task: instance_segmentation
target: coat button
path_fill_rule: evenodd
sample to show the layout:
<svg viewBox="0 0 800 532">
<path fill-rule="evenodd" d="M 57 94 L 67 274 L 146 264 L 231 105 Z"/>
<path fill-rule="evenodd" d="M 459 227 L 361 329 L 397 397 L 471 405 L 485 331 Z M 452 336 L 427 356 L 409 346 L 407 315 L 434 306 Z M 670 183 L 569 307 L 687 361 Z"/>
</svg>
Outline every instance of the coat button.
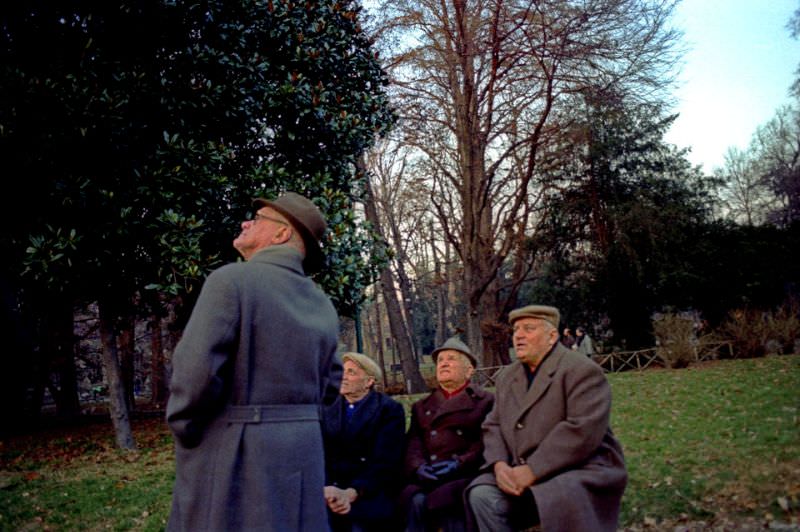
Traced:
<svg viewBox="0 0 800 532">
<path fill-rule="evenodd" d="M 430 433 L 430 434 L 432 437 L 436 437 L 437 436 L 437 432 L 436 430 L 432 430 Z"/>
<path fill-rule="evenodd" d="M 427 415 L 431 415 L 431 411 L 429 410 L 424 413 Z"/>
<path fill-rule="evenodd" d="M 523 424 L 520 422 L 519 421 L 516 425 L 516 429 L 521 429 L 523 428 Z"/>
<path fill-rule="evenodd" d="M 360 461 L 362 462 L 366 462 L 366 457 L 360 457 Z"/>
<path fill-rule="evenodd" d="M 460 436 L 463 435 L 463 431 L 461 429 L 457 429 L 456 432 L 456 434 Z"/>
<path fill-rule="evenodd" d="M 430 459 L 432 460 L 430 461 L 436 461 L 438 457 L 438 456 L 434 454 L 435 455 L 431 455 Z"/>
</svg>

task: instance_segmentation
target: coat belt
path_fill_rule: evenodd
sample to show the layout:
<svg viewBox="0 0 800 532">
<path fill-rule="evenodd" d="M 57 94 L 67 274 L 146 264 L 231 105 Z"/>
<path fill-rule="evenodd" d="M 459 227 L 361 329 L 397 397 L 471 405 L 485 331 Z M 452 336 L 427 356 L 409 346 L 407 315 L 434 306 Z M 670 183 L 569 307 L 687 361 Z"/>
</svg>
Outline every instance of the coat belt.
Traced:
<svg viewBox="0 0 800 532">
<path fill-rule="evenodd" d="M 304 421 L 318 421 L 321 419 L 320 412 L 320 406 L 316 404 L 276 404 L 274 405 L 230 405 L 227 409 L 227 420 L 231 423 L 262 423 L 281 422 Z"/>
</svg>

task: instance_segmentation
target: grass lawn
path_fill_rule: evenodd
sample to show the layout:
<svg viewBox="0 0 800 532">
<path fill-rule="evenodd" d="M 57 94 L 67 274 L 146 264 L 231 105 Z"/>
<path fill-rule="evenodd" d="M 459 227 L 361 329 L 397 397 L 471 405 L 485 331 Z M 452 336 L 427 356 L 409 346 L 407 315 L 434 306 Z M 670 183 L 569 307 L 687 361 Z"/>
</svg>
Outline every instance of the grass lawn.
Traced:
<svg viewBox="0 0 800 532">
<path fill-rule="evenodd" d="M 800 521 L 800 356 L 776 356 L 759 359 L 712 362 L 681 370 L 653 370 L 610 375 L 614 396 L 612 427 L 624 446 L 630 479 L 623 503 L 622 525 L 626 530 L 657 529 L 674 530 L 677 526 L 731 530 L 773 526 L 798 530 Z M 163 530 L 169 510 L 174 468 L 171 438 L 160 418 L 133 422 L 139 450 L 130 454 L 115 450 L 110 423 L 85 425 L 66 429 L 51 429 L 0 441 L 0 530 Z M 400 397 L 407 409 L 413 397 Z"/>
</svg>

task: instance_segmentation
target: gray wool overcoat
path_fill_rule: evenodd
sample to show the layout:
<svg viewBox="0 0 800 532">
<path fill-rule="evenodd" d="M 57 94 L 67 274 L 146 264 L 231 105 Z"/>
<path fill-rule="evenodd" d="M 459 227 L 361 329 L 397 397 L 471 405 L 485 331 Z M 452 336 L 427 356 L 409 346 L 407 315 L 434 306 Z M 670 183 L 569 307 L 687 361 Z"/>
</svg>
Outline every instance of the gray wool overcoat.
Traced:
<svg viewBox="0 0 800 532">
<path fill-rule="evenodd" d="M 324 400 L 333 400 L 337 395 L 342 372 L 337 350 L 338 317 L 329 299 L 303 272 L 301 253 L 283 244 L 260 251 L 248 261 L 226 265 L 213 272 L 206 281 L 173 357 L 173 370 L 166 418 L 176 440 L 176 478 L 168 530 L 194 531 L 209 530 L 320 531 L 328 528 L 324 496 L 324 457 L 319 413 Z"/>
<path fill-rule="evenodd" d="M 496 484 L 492 466 L 499 461 L 505 461 L 512 466 L 527 464 L 538 479 L 531 489 L 535 498 L 544 532 L 563 531 L 615 531 L 617 526 L 622 496 L 627 482 L 627 475 L 621 446 L 610 430 L 611 390 L 602 369 L 584 355 L 557 344 L 542 362 L 530 388 L 524 368 L 518 360 L 501 371 L 496 381 L 495 405 L 483 424 L 483 439 L 486 470 L 471 483 L 470 487 L 480 484 Z"/>
</svg>

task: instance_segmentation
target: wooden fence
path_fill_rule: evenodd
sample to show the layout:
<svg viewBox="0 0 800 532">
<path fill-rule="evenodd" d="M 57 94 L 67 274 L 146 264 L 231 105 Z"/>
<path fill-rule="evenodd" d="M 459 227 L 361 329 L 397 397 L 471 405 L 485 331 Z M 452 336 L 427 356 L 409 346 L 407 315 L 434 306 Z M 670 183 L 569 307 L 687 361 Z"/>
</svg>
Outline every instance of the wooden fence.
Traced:
<svg viewBox="0 0 800 532">
<path fill-rule="evenodd" d="M 664 363 L 659 356 L 655 347 L 633 351 L 617 351 L 592 355 L 592 359 L 600 365 L 607 373 L 633 370 L 642 370 L 652 367 L 665 367 Z M 717 359 L 723 350 L 729 358 L 733 358 L 733 351 L 731 342 L 706 342 L 698 346 L 696 353 L 696 362 Z M 494 386 L 497 373 L 505 366 L 490 366 L 476 369 L 473 379 L 482 386 Z"/>
</svg>

